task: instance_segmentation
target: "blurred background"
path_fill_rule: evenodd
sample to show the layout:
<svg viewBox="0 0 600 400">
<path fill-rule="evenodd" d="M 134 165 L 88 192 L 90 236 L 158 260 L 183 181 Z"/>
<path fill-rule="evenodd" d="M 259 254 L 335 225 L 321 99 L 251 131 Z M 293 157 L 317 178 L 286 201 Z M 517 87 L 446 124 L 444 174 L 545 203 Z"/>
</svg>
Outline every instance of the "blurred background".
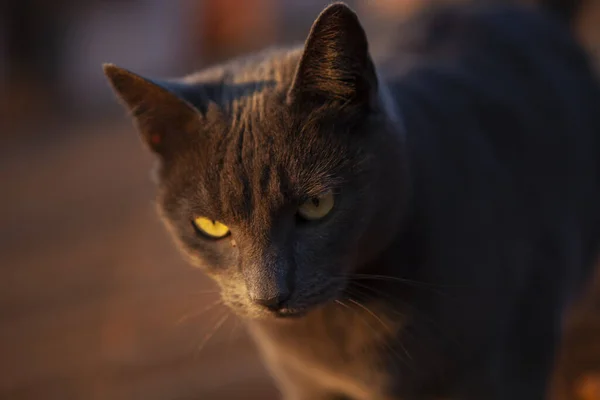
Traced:
<svg viewBox="0 0 600 400">
<path fill-rule="evenodd" d="M 153 186 L 149 178 L 150 156 L 144 151 L 123 109 L 117 104 L 101 72 L 102 62 L 111 62 L 149 76 L 176 76 L 264 46 L 303 41 L 312 21 L 328 1 L 313 0 L 1 0 L 0 5 L 0 274 L 0 399 L 136 399 L 153 400 L 240 399 L 274 399 L 279 397 L 238 320 L 216 303 L 214 288 L 200 272 L 185 265 L 159 222 L 153 206 Z M 580 302 L 566 323 L 567 334 L 557 369 L 554 390 L 557 399 L 600 400 L 600 282 Z M 347 0 L 360 13 L 377 51 L 376 38 L 387 33 L 387 27 L 429 3 L 424 0 Z M 600 55 L 600 8 L 596 0 L 587 0 L 574 29 L 593 55 Z"/>
</svg>

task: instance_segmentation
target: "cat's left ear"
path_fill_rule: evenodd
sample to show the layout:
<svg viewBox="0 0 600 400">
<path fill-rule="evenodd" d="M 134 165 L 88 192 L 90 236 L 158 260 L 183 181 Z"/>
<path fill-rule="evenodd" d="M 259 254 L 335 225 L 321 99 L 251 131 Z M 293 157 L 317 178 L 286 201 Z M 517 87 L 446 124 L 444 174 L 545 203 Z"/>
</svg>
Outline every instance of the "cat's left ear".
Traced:
<svg viewBox="0 0 600 400">
<path fill-rule="evenodd" d="M 361 106 L 375 106 L 378 84 L 374 65 L 369 54 L 367 36 L 357 16 L 349 7 L 342 3 L 336 3 L 327 7 L 317 18 L 312 27 L 304 48 L 291 89 L 288 94 L 288 102 L 303 102 L 308 99 L 319 103 L 336 102 Z"/>
<path fill-rule="evenodd" d="M 183 141 L 185 136 L 190 134 L 199 129 L 202 116 L 199 111 L 172 91 L 166 83 L 151 81 L 125 69 L 109 64 L 103 64 L 104 72 L 115 92 L 129 110 L 144 141 L 152 151 L 163 158 L 167 158 L 177 152 L 179 143 Z"/>
</svg>

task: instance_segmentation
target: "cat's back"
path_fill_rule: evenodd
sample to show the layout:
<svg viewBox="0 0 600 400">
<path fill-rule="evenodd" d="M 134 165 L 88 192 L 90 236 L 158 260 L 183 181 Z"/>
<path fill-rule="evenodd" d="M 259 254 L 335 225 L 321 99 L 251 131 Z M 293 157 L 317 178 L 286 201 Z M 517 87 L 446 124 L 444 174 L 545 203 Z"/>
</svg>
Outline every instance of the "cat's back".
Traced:
<svg viewBox="0 0 600 400">
<path fill-rule="evenodd" d="M 599 123 L 596 112 L 600 104 L 600 88 L 588 56 L 576 41 L 567 25 L 541 12 L 520 7 L 500 6 L 460 7 L 444 7 L 426 14 L 403 26 L 387 56 L 381 63 L 383 74 L 387 77 L 398 100 L 416 101 L 420 99 L 432 106 L 438 106 L 454 113 L 457 122 L 475 116 L 484 122 L 513 116 L 532 123 L 559 122 L 569 129 L 592 127 Z M 549 136 L 534 128 L 527 133 L 532 136 Z M 503 137 L 511 137 L 506 131 Z"/>
<path fill-rule="evenodd" d="M 565 25 L 540 12 L 513 7 L 494 6 L 477 8 L 451 7 L 434 12 L 404 30 L 391 55 L 383 64 L 394 96 L 405 120 L 412 157 L 412 167 L 424 202 L 435 198 L 425 206 L 428 214 L 437 216 L 445 226 L 455 226 L 439 236 L 447 237 L 456 226 L 482 224 L 475 230 L 495 227 L 497 235 L 543 234 L 548 229 L 553 237 L 566 236 L 579 228 L 584 236 L 598 230 L 600 191 L 600 90 L 589 60 Z M 457 221 L 451 221 L 450 213 L 456 215 Z"/>
</svg>

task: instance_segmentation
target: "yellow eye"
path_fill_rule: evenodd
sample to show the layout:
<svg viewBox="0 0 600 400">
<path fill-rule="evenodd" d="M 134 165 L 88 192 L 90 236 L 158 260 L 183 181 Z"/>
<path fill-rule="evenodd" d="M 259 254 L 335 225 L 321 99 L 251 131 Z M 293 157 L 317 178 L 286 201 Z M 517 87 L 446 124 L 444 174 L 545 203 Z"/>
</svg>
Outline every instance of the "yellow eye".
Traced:
<svg viewBox="0 0 600 400">
<path fill-rule="evenodd" d="M 312 198 L 300 205 L 298 210 L 298 214 L 303 218 L 307 220 L 316 220 L 324 218 L 332 209 L 334 205 L 334 197 L 333 192 L 329 191 L 322 195 L 317 197 Z"/>
<path fill-rule="evenodd" d="M 226 236 L 230 233 L 229 228 L 225 225 L 217 221 L 212 220 L 204 217 L 197 217 L 193 222 L 195 228 L 203 234 L 211 238 L 218 239 L 222 238 Z"/>
</svg>

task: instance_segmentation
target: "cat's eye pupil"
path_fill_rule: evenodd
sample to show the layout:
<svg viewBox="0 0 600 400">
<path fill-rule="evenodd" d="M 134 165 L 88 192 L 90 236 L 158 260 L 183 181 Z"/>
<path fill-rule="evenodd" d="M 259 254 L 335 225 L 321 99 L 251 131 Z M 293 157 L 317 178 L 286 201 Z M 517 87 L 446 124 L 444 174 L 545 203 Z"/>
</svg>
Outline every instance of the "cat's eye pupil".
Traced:
<svg viewBox="0 0 600 400">
<path fill-rule="evenodd" d="M 324 218 L 332 209 L 334 205 L 334 195 L 330 190 L 321 195 L 307 198 L 303 203 L 299 205 L 298 211 L 298 215 L 302 220 L 309 221 L 315 221 Z"/>
<path fill-rule="evenodd" d="M 198 217 L 192 220 L 192 224 L 197 233 L 201 234 L 209 238 L 214 239 L 220 239 L 228 236 L 230 232 L 228 227 L 222 223 L 216 220 L 204 217 Z"/>
</svg>

